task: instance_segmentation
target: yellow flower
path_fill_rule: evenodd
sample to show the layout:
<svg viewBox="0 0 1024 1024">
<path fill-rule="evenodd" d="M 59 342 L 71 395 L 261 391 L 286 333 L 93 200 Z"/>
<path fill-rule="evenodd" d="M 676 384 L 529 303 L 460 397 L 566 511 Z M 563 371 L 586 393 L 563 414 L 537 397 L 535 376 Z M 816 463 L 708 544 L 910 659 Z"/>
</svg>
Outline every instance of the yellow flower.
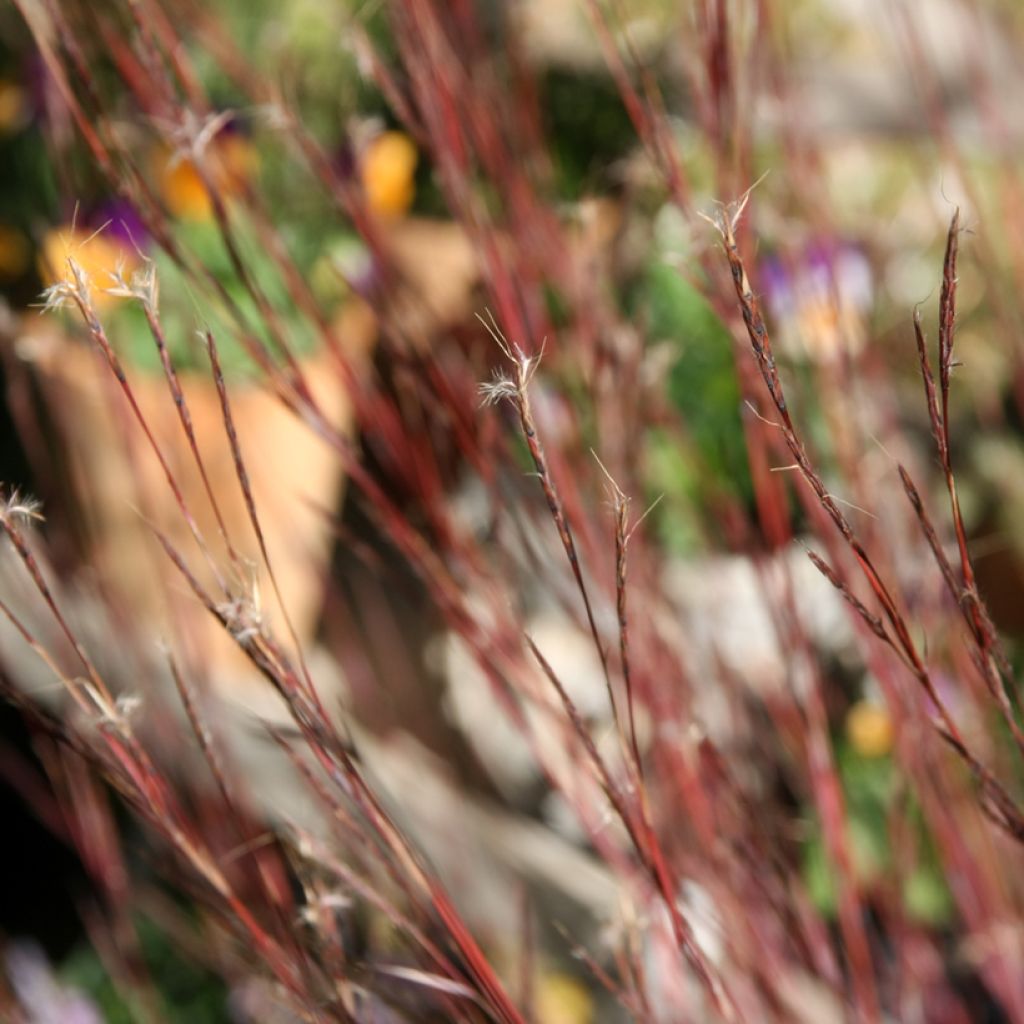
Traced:
<svg viewBox="0 0 1024 1024">
<path fill-rule="evenodd" d="M 536 991 L 536 1020 L 542 1024 L 588 1024 L 593 1018 L 593 1002 L 591 996 L 580 982 L 565 974 L 546 971 L 539 976 Z"/>
<path fill-rule="evenodd" d="M 415 192 L 414 178 L 418 155 L 415 145 L 405 134 L 397 131 L 388 131 L 382 133 L 372 140 L 362 155 L 361 168 L 361 179 L 370 208 L 379 215 L 385 217 L 398 217 L 404 214 L 411 205 Z"/>
<path fill-rule="evenodd" d="M 208 191 L 198 170 L 191 160 L 176 156 L 165 149 L 160 149 L 155 156 L 155 171 L 160 193 L 172 214 L 179 218 L 193 220 L 208 220 L 212 215 L 212 205 Z M 207 152 L 208 168 L 213 185 L 222 196 L 227 197 L 238 194 L 255 174 L 259 163 L 258 153 L 250 141 L 237 133 L 223 133 L 211 143 Z"/>
<path fill-rule="evenodd" d="M 91 233 L 73 226 L 67 226 L 49 231 L 43 239 L 39 257 L 39 273 L 47 287 L 69 278 L 68 258 L 72 257 L 81 268 L 90 284 L 90 297 L 98 310 L 120 300 L 108 294 L 105 289 L 114 285 L 112 274 L 119 269 L 127 278 L 138 265 L 138 255 L 133 250 L 103 231 Z"/>
<path fill-rule="evenodd" d="M 891 719 L 886 709 L 878 704 L 863 699 L 851 707 L 846 717 L 846 735 L 854 750 L 863 757 L 876 758 L 888 754 L 893 745 L 893 728 Z"/>
</svg>

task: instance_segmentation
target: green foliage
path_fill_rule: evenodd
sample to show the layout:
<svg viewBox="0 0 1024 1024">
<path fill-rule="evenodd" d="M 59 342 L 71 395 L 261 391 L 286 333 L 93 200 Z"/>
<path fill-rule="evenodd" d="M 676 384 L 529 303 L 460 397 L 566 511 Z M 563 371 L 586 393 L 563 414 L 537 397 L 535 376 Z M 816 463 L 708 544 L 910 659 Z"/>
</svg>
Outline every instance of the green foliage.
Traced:
<svg viewBox="0 0 1024 1024">
<path fill-rule="evenodd" d="M 699 535 L 697 509 L 707 506 L 710 495 L 731 495 L 745 503 L 753 503 L 753 494 L 741 414 L 741 396 L 736 376 L 730 332 L 698 289 L 667 263 L 656 259 L 648 267 L 639 290 L 638 314 L 647 320 L 651 339 L 672 345 L 672 359 L 665 392 L 669 402 L 680 415 L 693 448 L 688 454 L 663 435 L 650 439 L 649 463 L 652 488 L 669 499 L 661 519 L 672 527 L 662 533 L 677 552 L 689 550 Z"/>
<path fill-rule="evenodd" d="M 648 270 L 647 305 L 652 338 L 671 340 L 678 352 L 668 380 L 669 398 L 684 420 L 707 472 L 714 475 L 716 484 L 745 499 L 752 497 L 752 493 L 741 414 L 741 397 L 735 370 L 730 333 L 700 292 L 675 269 L 663 263 L 655 263 Z"/>
<path fill-rule="evenodd" d="M 868 892 L 894 871 L 906 867 L 896 863 L 892 853 L 888 822 L 896 792 L 896 769 L 889 757 L 865 757 L 841 743 L 837 750 L 837 766 L 846 802 L 849 840 L 855 877 L 862 891 Z M 903 824 L 909 829 L 918 853 L 917 861 L 902 880 L 901 898 L 904 910 L 911 919 L 922 925 L 941 927 L 949 924 L 953 911 L 953 902 L 932 842 L 926 831 L 920 809 L 910 800 L 901 811 L 909 818 Z M 804 849 L 804 880 L 811 898 L 820 911 L 832 917 L 836 914 L 837 890 L 820 823 L 816 822 Z"/>
<path fill-rule="evenodd" d="M 651 485 L 651 501 L 663 496 L 664 500 L 659 502 L 657 522 L 662 540 L 673 553 L 680 555 L 690 554 L 703 548 L 704 535 L 701 525 L 700 508 L 695 499 L 699 489 L 699 479 L 689 458 L 676 440 L 659 431 L 652 431 L 648 436 L 645 454 L 646 460 L 646 476 Z"/>
<path fill-rule="evenodd" d="M 148 919 L 140 918 L 136 923 L 143 959 L 153 982 L 153 989 L 160 1003 L 160 1018 L 172 1024 L 221 1024 L 226 1018 L 227 987 L 221 978 L 185 959 L 169 937 Z M 128 996 L 119 990 L 94 949 L 83 945 L 67 959 L 60 969 L 61 979 L 86 993 L 100 1009 L 107 1024 L 135 1024 L 140 1018 Z"/>
<path fill-rule="evenodd" d="M 151 256 L 155 263 L 160 290 L 160 316 L 171 358 L 179 370 L 207 372 L 209 363 L 195 331 L 208 327 L 213 332 L 225 373 L 235 378 L 257 375 L 258 367 L 247 351 L 239 325 L 226 304 L 210 290 L 197 295 L 183 273 L 162 250 L 155 250 Z M 221 284 L 240 313 L 250 337 L 261 342 L 268 352 L 281 356 L 273 334 L 242 279 L 235 272 L 216 225 L 211 222 L 181 222 L 177 232 L 179 240 Z M 272 257 L 243 230 L 240 237 L 246 269 L 276 312 L 292 351 L 300 356 L 314 351 L 318 339 L 314 328 L 293 307 Z M 130 363 L 152 373 L 160 373 L 159 356 L 140 307 L 135 302 L 125 302 L 113 310 L 109 318 L 111 338 L 122 356 Z M 305 272 L 314 263 L 312 249 L 299 237 L 290 240 L 297 265 Z M 342 288 L 339 278 L 328 271 L 321 275 L 313 274 L 314 283 L 322 278 L 321 290 L 330 287 Z"/>
</svg>

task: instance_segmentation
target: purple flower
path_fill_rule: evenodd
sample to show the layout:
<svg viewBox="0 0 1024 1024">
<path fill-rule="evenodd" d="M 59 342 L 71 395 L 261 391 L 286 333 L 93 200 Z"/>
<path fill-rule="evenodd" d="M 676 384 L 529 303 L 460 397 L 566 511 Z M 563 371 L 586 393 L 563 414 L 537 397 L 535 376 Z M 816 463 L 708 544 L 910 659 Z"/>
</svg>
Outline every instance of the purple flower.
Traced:
<svg viewBox="0 0 1024 1024">
<path fill-rule="evenodd" d="M 5 956 L 6 970 L 14 995 L 25 1015 L 26 1024 L 103 1024 L 103 1019 L 99 1011 L 85 995 L 75 988 L 63 985 L 55 975 L 42 949 L 33 941 L 19 940 L 8 946 Z"/>
<path fill-rule="evenodd" d="M 128 249 L 145 250 L 149 241 L 149 234 L 140 216 L 132 204 L 120 198 L 110 198 L 99 203 L 88 212 L 83 226 L 91 230 L 97 230 L 105 226 L 105 231 L 111 238 Z"/>
<path fill-rule="evenodd" d="M 859 351 L 864 342 L 864 319 L 871 307 L 874 295 L 871 267 L 863 250 L 850 241 L 819 239 L 807 244 L 802 250 L 783 258 L 777 255 L 768 256 L 761 263 L 758 277 L 766 305 L 774 320 L 776 329 L 785 344 L 814 359 L 832 358 L 845 347 L 851 351 Z"/>
</svg>

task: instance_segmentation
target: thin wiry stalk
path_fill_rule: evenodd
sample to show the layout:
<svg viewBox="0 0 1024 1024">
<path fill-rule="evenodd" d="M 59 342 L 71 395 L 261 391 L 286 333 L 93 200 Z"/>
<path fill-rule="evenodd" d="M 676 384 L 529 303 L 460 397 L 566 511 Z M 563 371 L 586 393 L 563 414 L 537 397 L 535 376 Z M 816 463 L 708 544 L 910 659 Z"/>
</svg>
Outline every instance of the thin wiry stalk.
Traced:
<svg viewBox="0 0 1024 1024">
<path fill-rule="evenodd" d="M 905 470 L 899 467 L 903 484 L 951 595 L 959 608 L 969 629 L 976 651 L 976 660 L 987 687 L 1013 736 L 1019 750 L 1024 754 L 1024 734 L 1017 720 L 1007 688 L 1007 680 L 1013 677 L 997 634 L 978 591 L 960 506 L 959 495 L 952 466 L 950 441 L 949 398 L 955 331 L 958 240 L 960 228 L 958 208 L 951 219 L 944 258 L 939 308 L 939 397 L 936 388 L 919 311 L 915 310 L 914 329 L 929 418 L 946 485 L 960 560 L 962 582 L 958 582 L 917 492 Z"/>
<path fill-rule="evenodd" d="M 127 378 L 125 371 L 90 301 L 90 284 L 84 272 L 70 255 L 67 259 L 67 278 L 48 289 L 46 294 L 47 308 L 55 309 L 70 302 L 77 308 L 92 339 L 100 350 L 151 450 L 156 458 L 177 506 L 219 587 L 227 594 L 227 584 L 186 501 L 164 453 L 153 434 Z"/>
<path fill-rule="evenodd" d="M 211 331 L 206 330 L 205 339 L 227 439 L 228 439 L 236 474 L 244 499 L 248 516 L 258 542 L 261 554 L 299 661 L 308 693 L 312 700 L 319 704 L 319 698 L 305 659 L 303 648 L 280 589 L 269 554 L 252 492 L 249 477 L 242 454 L 216 344 Z"/>
<path fill-rule="evenodd" d="M 279 865 L 268 864 L 266 845 L 255 833 L 251 817 L 243 808 L 222 761 L 218 741 L 201 713 L 195 692 L 183 675 L 172 652 L 167 650 L 167 662 L 179 697 L 204 759 L 214 780 L 225 810 L 229 813 L 236 826 L 241 842 L 238 852 L 250 857 L 269 907 L 276 916 L 281 934 L 289 937 L 288 916 L 294 910 L 292 903 L 275 872 L 279 875 Z M 301 963 L 303 958 L 297 943 L 293 951 Z"/>
<path fill-rule="evenodd" d="M 526 637 L 527 644 L 562 701 L 571 722 L 599 776 L 604 791 L 630 837 L 631 841 L 662 899 L 668 912 L 679 949 L 703 985 L 715 1009 L 727 1019 L 731 1019 L 734 1009 L 731 1000 L 720 979 L 716 978 L 680 910 L 665 860 L 653 830 L 645 817 L 638 822 L 626 803 L 605 762 L 597 750 L 587 729 L 567 692 L 549 663 L 531 639 Z"/>
<path fill-rule="evenodd" d="M 573 957 L 586 965 L 593 978 L 630 1013 L 635 1021 L 646 1022 L 652 1019 L 651 1009 L 644 1004 L 642 988 L 632 992 L 626 991 L 588 950 L 574 942 L 567 930 L 556 922 L 556 928 L 565 940 Z M 624 972 L 628 977 L 628 972 Z"/>
<path fill-rule="evenodd" d="M 417 923 L 409 917 L 392 901 L 388 899 L 372 884 L 358 874 L 345 862 L 314 836 L 293 825 L 298 841 L 298 854 L 312 866 L 336 876 L 344 885 L 359 895 L 370 905 L 377 907 L 387 920 L 392 921 L 407 935 L 409 939 L 420 947 L 437 969 L 442 971 L 450 978 L 457 979 L 462 975 L 457 966 Z"/>
<path fill-rule="evenodd" d="M 92 717 L 97 711 L 95 698 L 91 698 L 91 691 L 84 686 L 81 680 L 70 677 L 61 669 L 45 645 L 39 641 L 7 603 L 0 598 L 0 611 L 11 624 L 33 652 L 52 673 L 55 678 L 83 712 Z"/>
<path fill-rule="evenodd" d="M 157 347 L 164 373 L 180 422 L 216 520 L 219 532 L 232 563 L 237 567 L 241 567 L 241 559 L 230 539 L 221 511 L 210 482 L 204 461 L 199 450 L 190 412 L 177 372 L 171 360 L 160 319 L 156 301 L 158 285 L 155 276 L 155 268 L 147 266 L 144 272 L 146 276 L 141 283 L 141 287 L 129 289 L 140 301 L 152 336 Z"/>
<path fill-rule="evenodd" d="M 639 784 L 643 787 L 643 765 L 637 736 L 632 669 L 629 648 L 629 621 L 627 611 L 627 551 L 630 533 L 628 527 L 628 504 L 621 495 L 616 495 L 616 523 L 615 534 L 616 556 L 616 604 L 619 629 L 619 643 L 628 718 L 629 740 Z"/>
<path fill-rule="evenodd" d="M 583 602 L 587 621 L 601 664 L 614 723 L 621 737 L 622 728 L 607 658 L 606 648 L 597 626 L 588 590 L 585 583 L 572 529 L 564 510 L 563 505 L 548 468 L 545 452 L 534 421 L 529 395 L 529 385 L 541 357 L 528 357 L 517 347 L 515 352 L 497 328 L 492 318 L 491 325 L 480 319 L 512 364 L 514 377 L 513 381 L 504 381 L 501 377 L 481 388 L 487 402 L 506 397 L 512 402 L 520 418 L 520 424 L 551 516 Z"/>
<path fill-rule="evenodd" d="M 289 675 L 268 635 L 261 630 L 235 637 L 253 662 L 284 696 L 296 722 L 310 741 L 311 751 L 331 777 L 342 785 L 344 791 L 351 796 L 408 875 L 423 891 L 467 963 L 467 968 L 499 1020 L 507 1024 L 524 1024 L 522 1017 L 512 1004 L 493 969 L 461 919 L 441 885 L 420 864 L 416 853 L 367 785 L 351 757 L 341 744 L 330 740 L 328 727 L 319 721 L 316 709 L 309 705 L 294 677 Z M 207 608 L 230 630 L 232 625 L 227 615 L 216 607 L 173 546 L 159 531 L 155 531 L 157 538 L 172 561 Z"/>
<path fill-rule="evenodd" d="M 236 237 L 224 199 L 212 178 L 201 153 L 196 153 L 195 165 L 206 189 L 221 236 L 233 268 L 257 307 L 261 320 L 268 328 L 275 343 L 291 372 L 288 382 L 305 404 L 315 408 L 316 404 L 305 378 L 304 372 L 287 340 L 287 335 L 279 315 L 255 279 L 241 255 Z"/>
<path fill-rule="evenodd" d="M 853 553 L 862 572 L 883 609 L 899 645 L 910 664 L 912 671 L 939 715 L 940 732 L 963 758 L 977 778 L 985 793 L 999 794 L 983 804 L 987 808 L 998 805 L 999 813 L 993 819 L 1019 841 L 1024 832 L 1024 815 L 1002 785 L 977 757 L 964 755 L 967 748 L 959 728 L 939 694 L 895 600 L 841 509 L 814 468 L 795 429 L 776 364 L 769 334 L 737 246 L 734 229 L 749 200 L 749 191 L 738 203 L 719 209 L 711 221 L 721 236 L 752 349 L 765 386 L 780 417 L 783 437 L 803 477 Z"/>
<path fill-rule="evenodd" d="M 305 990 L 282 958 L 280 948 L 240 900 L 185 816 L 167 782 L 140 744 L 90 659 L 62 616 L 31 554 L 9 522 L 0 519 L 51 611 L 89 673 L 92 684 L 89 692 L 98 705 L 102 716 L 99 733 L 110 758 L 105 767 L 118 773 L 121 785 L 157 830 L 226 904 L 283 983 L 299 995 Z M 20 632 L 37 648 L 27 630 L 19 626 Z M 4 605 L 4 612 L 17 627 L 17 620 Z M 68 690 L 74 696 L 77 688 L 69 685 Z"/>
<path fill-rule="evenodd" d="M 270 354 L 257 338 L 250 320 L 227 289 L 223 281 L 203 263 L 189 256 L 179 245 L 160 201 L 154 192 L 149 177 L 117 134 L 108 130 L 114 116 L 105 107 L 90 64 L 60 7 L 50 6 L 46 15 L 53 18 L 54 35 L 47 26 L 36 25 L 32 13 L 22 5 L 23 14 L 35 30 L 44 60 L 92 154 L 115 192 L 124 196 L 137 209 L 147 231 L 151 233 L 179 269 L 191 279 L 205 283 L 228 311 L 237 326 L 239 339 L 246 351 L 277 389 L 288 395 L 294 390 L 292 384 L 283 378 Z M 70 84 L 58 51 L 53 46 L 53 35 L 66 50 L 75 72 L 75 80 L 86 92 L 89 110 L 80 102 Z M 176 147 L 181 140 L 171 140 L 172 147 Z"/>
<path fill-rule="evenodd" d="M 588 14 L 597 34 L 605 60 L 614 79 L 638 136 L 662 171 L 674 199 L 685 212 L 689 207 L 689 186 L 672 140 L 663 120 L 643 101 L 630 80 L 629 72 L 616 45 L 606 16 L 601 9 L 600 0 L 587 0 Z"/>
<path fill-rule="evenodd" d="M 45 580 L 40 566 L 23 533 L 11 515 L 0 513 L 0 527 L 7 536 L 56 622 L 88 675 L 89 685 L 86 689 L 97 711 L 111 718 L 116 717 L 116 702 L 86 651 L 71 628 L 56 602 L 52 590 Z M 3 612 L 27 640 L 30 634 L 4 603 Z M 81 702 L 82 687 L 72 683 L 66 689 Z M 42 647 L 32 639 L 31 644 L 36 651 L 42 653 Z M 65 679 L 63 673 L 58 673 L 58 678 Z"/>
<path fill-rule="evenodd" d="M 644 788 L 643 767 L 636 730 L 633 678 L 629 644 L 629 620 L 627 612 L 627 550 L 631 537 L 649 513 L 657 505 L 657 501 L 631 527 L 628 522 L 629 500 L 598 458 L 598 463 L 610 484 L 615 521 L 615 543 L 616 549 L 615 566 L 616 607 L 619 630 L 619 646 L 627 708 L 630 747 L 642 799 L 647 799 Z"/>
</svg>

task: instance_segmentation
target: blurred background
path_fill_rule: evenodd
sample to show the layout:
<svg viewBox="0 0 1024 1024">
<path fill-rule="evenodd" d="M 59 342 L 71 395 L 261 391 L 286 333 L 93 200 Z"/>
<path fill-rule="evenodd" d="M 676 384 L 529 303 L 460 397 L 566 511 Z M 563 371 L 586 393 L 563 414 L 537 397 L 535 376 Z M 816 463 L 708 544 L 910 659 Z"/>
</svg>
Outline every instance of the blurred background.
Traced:
<svg viewBox="0 0 1024 1024">
<path fill-rule="evenodd" d="M 372 785 L 427 859 L 531 1021 L 719 1020 L 674 946 L 670 918 L 614 814 L 580 737 L 590 735 L 631 800 L 642 790 L 700 952 L 736 990 L 741 1019 L 979 1021 L 1024 1020 L 1021 857 L 973 762 L 929 730 L 935 714 L 905 656 L 869 627 L 879 601 L 786 450 L 711 218 L 753 187 L 736 236 L 800 435 L 826 487 L 885 578 L 944 705 L 1012 799 L 1022 790 L 1016 683 L 1024 634 L 1024 365 L 1022 361 L 1024 8 L 1011 0 L 617 0 L 137 3 L 21 0 L 0 11 L 0 482 L 42 501 L 39 556 L 76 632 L 215 850 L 231 861 L 246 843 L 220 835 L 204 766 L 160 650 L 177 651 L 231 766 L 252 792 L 251 829 L 317 835 L 325 813 L 266 731 L 291 743 L 300 729 L 241 646 L 267 626 L 309 669 L 329 717 L 360 753 Z M 54 720 L 82 729 L 51 670 L 7 623 L 0 637 L 5 688 L 41 703 L 45 717 L 2 705 L 0 812 L 5 834 L 0 946 L 5 1004 L 27 1021 L 500 1020 L 388 975 L 342 1013 L 303 1017 L 242 953 L 230 928 L 205 924 L 204 897 L 102 772 L 53 736 Z M 918 308 L 933 352 L 950 221 L 959 209 L 955 353 L 945 424 L 972 576 L 966 578 L 911 319 Z M 339 888 L 336 925 L 347 962 L 414 970 L 393 923 L 350 880 Z M 58 662 L 71 650 L 8 551 L 1 594 Z M 188 555 L 201 587 L 229 584 L 213 616 L 154 540 L 153 526 Z M 286 855 L 292 915 L 318 941 L 311 874 Z M 81 308 L 70 257 L 128 383 L 129 405 Z M 541 464 L 508 381 L 525 365 Z M 899 465 L 916 481 L 938 535 L 933 543 L 900 483 Z M 839 589 L 805 557 L 811 547 L 835 567 Z M 542 672 L 522 644 L 524 633 L 545 656 Z M 630 551 L 628 590 L 615 542 Z"/>
</svg>

